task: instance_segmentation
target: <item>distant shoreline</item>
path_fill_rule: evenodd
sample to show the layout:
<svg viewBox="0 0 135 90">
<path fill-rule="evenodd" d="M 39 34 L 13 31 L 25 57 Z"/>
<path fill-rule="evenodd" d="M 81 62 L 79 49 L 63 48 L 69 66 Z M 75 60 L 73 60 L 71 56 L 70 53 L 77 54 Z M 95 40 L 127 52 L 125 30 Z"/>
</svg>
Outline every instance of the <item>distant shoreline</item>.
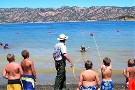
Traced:
<svg viewBox="0 0 135 90">
<path fill-rule="evenodd" d="M 70 22 L 68 23 L 73 22 L 73 23 L 76 22 L 74 23 L 79 22 L 114 22 L 112 21 L 117 22 L 127 22 L 125 21 L 129 22 L 132 21 L 130 22 L 134 22 L 135 20 L 109 20 L 107 21 L 103 20 L 105 21 L 101 21 L 95 20 L 96 21 L 92 20 L 94 21 L 68 21 L 54 22 L 30 22 L 20 23 L 22 22 L 14 23 L 0 23 L 1 24 L 35 24 L 33 23 L 38 24 L 42 23 L 40 24 L 48 23 L 64 23 L 68 22 L 66 23 Z"/>
</svg>

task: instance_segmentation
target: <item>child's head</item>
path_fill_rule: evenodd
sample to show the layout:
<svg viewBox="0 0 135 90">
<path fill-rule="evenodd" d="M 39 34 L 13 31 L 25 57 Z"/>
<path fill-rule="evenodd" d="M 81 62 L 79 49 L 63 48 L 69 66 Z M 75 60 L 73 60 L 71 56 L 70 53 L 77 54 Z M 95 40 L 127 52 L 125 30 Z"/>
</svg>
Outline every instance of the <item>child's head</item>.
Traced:
<svg viewBox="0 0 135 90">
<path fill-rule="evenodd" d="M 103 60 L 104 65 L 106 66 L 110 66 L 110 63 L 111 61 L 109 57 L 105 57 Z"/>
<path fill-rule="evenodd" d="M 13 54 L 9 54 L 7 55 L 7 59 L 10 63 L 11 62 L 15 61 L 15 58 Z"/>
<path fill-rule="evenodd" d="M 128 61 L 128 67 L 130 67 L 134 66 L 134 60 L 130 59 Z"/>
<path fill-rule="evenodd" d="M 29 58 L 29 52 L 27 50 L 23 50 L 21 53 L 24 59 Z"/>
<path fill-rule="evenodd" d="M 93 64 L 92 63 L 92 62 L 88 60 L 85 62 L 85 66 L 86 70 L 91 69 L 92 69 Z"/>
</svg>

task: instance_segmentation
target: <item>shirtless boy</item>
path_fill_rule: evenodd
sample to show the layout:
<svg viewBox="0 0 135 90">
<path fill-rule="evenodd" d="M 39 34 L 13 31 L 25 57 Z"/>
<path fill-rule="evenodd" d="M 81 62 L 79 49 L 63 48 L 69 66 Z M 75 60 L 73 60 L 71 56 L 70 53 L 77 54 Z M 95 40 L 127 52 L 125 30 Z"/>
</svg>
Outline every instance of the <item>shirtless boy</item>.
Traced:
<svg viewBox="0 0 135 90">
<path fill-rule="evenodd" d="M 15 58 L 13 54 L 8 54 L 7 57 L 8 62 L 9 62 L 4 68 L 3 73 L 2 71 L 2 76 L 7 79 L 8 79 L 7 90 L 22 90 L 20 78 L 22 77 L 23 73 L 23 71 L 20 65 L 16 63 L 15 62 Z"/>
<path fill-rule="evenodd" d="M 124 72 L 124 75 L 127 79 L 129 83 L 128 86 L 128 90 L 135 90 L 135 67 L 133 67 L 134 65 L 134 60 L 130 59 L 128 61 L 128 66 Z"/>
<path fill-rule="evenodd" d="M 85 62 L 85 66 L 86 70 L 82 72 L 81 72 L 78 84 L 78 89 L 76 90 L 97 90 L 97 87 L 101 86 L 100 85 L 100 80 L 98 75 L 97 72 L 93 71 L 92 69 L 92 65 L 93 65 L 91 61 L 90 62 L 89 60 Z"/>
<path fill-rule="evenodd" d="M 126 81 L 125 90 L 128 90 L 128 85 L 129 81 L 128 83 L 128 77 L 126 75 L 127 71 L 125 70 L 129 67 L 132 67 L 133 65 L 133 63 L 131 59 L 129 59 L 127 63 L 128 63 L 128 67 L 127 68 L 123 70 L 123 74 L 126 78 Z"/>
<path fill-rule="evenodd" d="M 22 79 L 23 89 L 26 90 L 35 90 L 36 75 L 35 68 L 34 70 L 34 65 L 33 61 L 29 59 L 29 52 L 27 50 L 23 50 L 21 53 L 24 59 L 22 60 L 21 65 L 24 73 Z"/>
<path fill-rule="evenodd" d="M 101 89 L 102 90 L 115 90 L 113 89 L 114 87 L 111 77 L 112 73 L 112 68 L 110 64 L 111 61 L 110 58 L 106 57 L 103 59 L 103 64 L 105 65 L 102 65 L 101 70 L 102 76 Z"/>
</svg>

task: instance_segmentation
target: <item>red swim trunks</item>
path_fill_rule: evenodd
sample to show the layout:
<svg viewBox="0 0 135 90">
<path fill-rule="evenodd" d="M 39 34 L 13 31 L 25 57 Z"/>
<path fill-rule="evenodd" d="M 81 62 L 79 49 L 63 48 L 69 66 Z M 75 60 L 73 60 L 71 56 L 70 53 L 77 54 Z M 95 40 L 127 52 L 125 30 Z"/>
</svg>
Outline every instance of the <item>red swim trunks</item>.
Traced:
<svg viewBox="0 0 135 90">
<path fill-rule="evenodd" d="M 135 79 L 130 79 L 129 81 L 128 90 L 135 90 Z"/>
</svg>

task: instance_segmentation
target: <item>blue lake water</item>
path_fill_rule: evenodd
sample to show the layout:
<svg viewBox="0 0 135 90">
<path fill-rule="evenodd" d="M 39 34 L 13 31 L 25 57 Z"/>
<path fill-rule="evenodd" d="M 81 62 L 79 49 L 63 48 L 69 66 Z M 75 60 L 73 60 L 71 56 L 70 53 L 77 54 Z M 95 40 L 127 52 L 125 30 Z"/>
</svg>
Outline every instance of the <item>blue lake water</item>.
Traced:
<svg viewBox="0 0 135 90">
<path fill-rule="evenodd" d="M 123 70 L 127 65 L 127 60 L 131 58 L 131 59 L 135 58 L 135 21 L 124 21 L 120 22 L 114 21 L 109 21 L 103 22 L 97 21 L 95 22 L 71 22 L 49 23 L 44 23 L 14 24 L 0 24 L 0 40 L 3 44 L 8 43 L 10 48 L 11 49 L 3 49 L 2 45 L 1 47 L 0 45 L 0 61 L 1 59 L 0 67 L 0 71 L 1 73 L 2 69 L 7 62 L 6 59 L 6 55 L 9 53 L 13 53 L 15 56 L 18 63 L 22 60 L 21 51 L 25 49 L 27 49 L 30 53 L 30 58 L 34 61 L 36 70 L 51 69 L 55 70 L 54 69 L 54 62 L 52 57 L 53 49 L 54 45 L 58 42 L 57 39 L 58 35 L 62 33 L 66 34 L 69 38 L 66 42 L 67 47 L 67 51 L 74 63 L 78 60 L 78 62 L 76 65 L 76 69 L 84 68 L 84 61 L 88 60 L 92 61 L 94 65 L 93 67 L 97 69 L 99 69 L 99 64 L 102 64 L 102 59 L 107 56 L 111 58 L 111 63 L 113 67 L 114 70 Z M 84 47 L 89 47 L 84 55 L 83 55 L 79 52 L 81 44 L 82 45 L 86 46 Z M 46 73 L 45 71 L 44 73 L 40 73 L 38 74 L 39 80 L 41 79 L 42 75 L 42 74 Z M 94 39 L 91 35 L 90 37 L 90 32 L 94 33 Z M 67 68 L 69 68 L 68 62 L 67 64 Z M 52 74 L 55 76 L 55 73 Z M 97 47 L 98 45 L 98 49 L 97 51 Z M 49 79 L 48 75 L 47 78 Z"/>
</svg>

